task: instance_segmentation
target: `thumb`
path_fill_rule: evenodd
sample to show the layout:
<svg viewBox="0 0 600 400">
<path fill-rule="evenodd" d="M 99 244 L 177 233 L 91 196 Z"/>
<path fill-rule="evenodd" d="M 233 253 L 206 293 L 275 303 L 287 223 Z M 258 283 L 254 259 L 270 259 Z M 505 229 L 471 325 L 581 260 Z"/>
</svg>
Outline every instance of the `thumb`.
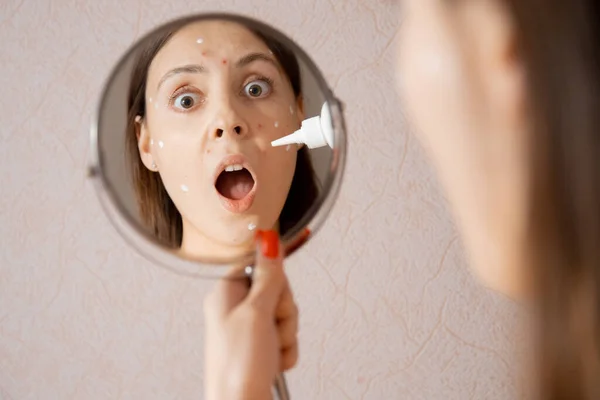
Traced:
<svg viewBox="0 0 600 400">
<path fill-rule="evenodd" d="M 282 249 L 278 233 L 272 230 L 268 231 L 259 231 L 257 234 L 257 246 L 256 263 L 253 274 L 251 287 L 247 299 L 253 306 L 265 311 L 274 313 L 277 305 L 285 286 L 285 276 L 283 271 L 282 258 Z"/>
</svg>

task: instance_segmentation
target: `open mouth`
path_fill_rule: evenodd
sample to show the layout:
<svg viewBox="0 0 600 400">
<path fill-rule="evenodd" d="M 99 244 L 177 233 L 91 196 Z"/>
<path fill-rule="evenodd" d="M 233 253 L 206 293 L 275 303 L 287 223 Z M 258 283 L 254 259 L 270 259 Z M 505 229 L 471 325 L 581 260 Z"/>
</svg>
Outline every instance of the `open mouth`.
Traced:
<svg viewBox="0 0 600 400">
<path fill-rule="evenodd" d="M 253 174 L 241 156 L 232 156 L 225 159 L 216 171 L 220 171 L 217 176 L 215 182 L 215 188 L 219 195 L 223 206 L 229 211 L 238 213 L 246 211 L 253 203 L 256 186 L 256 182 Z"/>
<path fill-rule="evenodd" d="M 254 179 L 249 171 L 240 164 L 236 164 L 227 167 L 218 177 L 215 186 L 218 192 L 227 199 L 234 200 L 241 200 L 249 194 L 254 186 Z"/>
</svg>

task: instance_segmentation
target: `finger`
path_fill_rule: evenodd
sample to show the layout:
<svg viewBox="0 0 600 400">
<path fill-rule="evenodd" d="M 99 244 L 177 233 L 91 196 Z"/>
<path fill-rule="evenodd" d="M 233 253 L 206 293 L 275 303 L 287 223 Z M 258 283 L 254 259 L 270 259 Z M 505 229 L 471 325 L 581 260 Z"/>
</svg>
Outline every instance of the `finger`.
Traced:
<svg viewBox="0 0 600 400">
<path fill-rule="evenodd" d="M 276 312 L 275 316 L 277 320 L 281 320 L 286 319 L 292 317 L 297 317 L 298 311 L 289 282 L 286 276 L 284 276 L 284 285 L 279 301 L 277 305 Z"/>
<path fill-rule="evenodd" d="M 298 358 L 298 347 L 297 343 L 291 347 L 282 350 L 281 357 L 281 363 L 280 368 L 282 373 L 292 368 L 297 364 Z"/>
<path fill-rule="evenodd" d="M 298 309 L 294 301 L 287 279 L 285 279 L 285 284 L 276 311 L 277 329 L 281 348 L 287 348 L 294 344 L 296 341 L 299 320 Z"/>
<path fill-rule="evenodd" d="M 280 346 L 283 349 L 290 347 L 295 344 L 297 340 L 298 326 L 298 320 L 297 315 L 295 315 L 279 321 L 277 327 Z"/>
<path fill-rule="evenodd" d="M 286 282 L 282 264 L 282 249 L 277 232 L 273 231 L 262 231 L 257 234 L 257 249 L 256 262 L 252 279 L 252 284 L 247 300 L 255 307 L 260 309 L 265 312 L 274 314 L 278 303 Z"/>
<path fill-rule="evenodd" d="M 225 316 L 247 297 L 249 290 L 249 283 L 247 278 L 233 277 L 224 277 L 217 282 L 210 293 L 205 297 L 204 306 L 204 311 L 207 317 L 221 318 Z"/>
</svg>

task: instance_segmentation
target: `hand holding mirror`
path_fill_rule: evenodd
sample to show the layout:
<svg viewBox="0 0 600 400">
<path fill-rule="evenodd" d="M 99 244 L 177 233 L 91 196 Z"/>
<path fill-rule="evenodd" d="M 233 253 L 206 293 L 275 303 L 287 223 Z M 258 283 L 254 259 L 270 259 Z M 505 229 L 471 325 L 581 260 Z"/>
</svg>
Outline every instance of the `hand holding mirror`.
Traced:
<svg viewBox="0 0 600 400">
<path fill-rule="evenodd" d="M 210 278 L 250 276 L 254 261 L 254 237 L 257 230 L 278 230 L 287 256 L 296 250 L 322 225 L 336 198 L 342 178 L 346 153 L 346 138 L 341 104 L 333 95 L 315 64 L 295 43 L 273 28 L 249 18 L 224 14 L 205 14 L 173 21 L 152 31 L 130 48 L 112 72 L 102 94 L 96 119 L 92 127 L 92 160 L 89 170 L 102 204 L 110 219 L 124 238 L 145 256 L 160 265 L 181 274 Z"/>
</svg>

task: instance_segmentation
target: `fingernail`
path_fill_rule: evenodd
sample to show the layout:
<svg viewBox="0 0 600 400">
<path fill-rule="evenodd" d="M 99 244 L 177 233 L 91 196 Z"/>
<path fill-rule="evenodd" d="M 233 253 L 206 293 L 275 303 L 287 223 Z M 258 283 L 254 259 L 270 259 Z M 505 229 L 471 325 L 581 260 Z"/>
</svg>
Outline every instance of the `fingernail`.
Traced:
<svg viewBox="0 0 600 400">
<path fill-rule="evenodd" d="M 266 231 L 257 231 L 256 238 L 259 245 L 261 253 L 267 258 L 274 259 L 278 257 L 279 251 L 279 237 L 277 232 L 273 230 Z"/>
</svg>

